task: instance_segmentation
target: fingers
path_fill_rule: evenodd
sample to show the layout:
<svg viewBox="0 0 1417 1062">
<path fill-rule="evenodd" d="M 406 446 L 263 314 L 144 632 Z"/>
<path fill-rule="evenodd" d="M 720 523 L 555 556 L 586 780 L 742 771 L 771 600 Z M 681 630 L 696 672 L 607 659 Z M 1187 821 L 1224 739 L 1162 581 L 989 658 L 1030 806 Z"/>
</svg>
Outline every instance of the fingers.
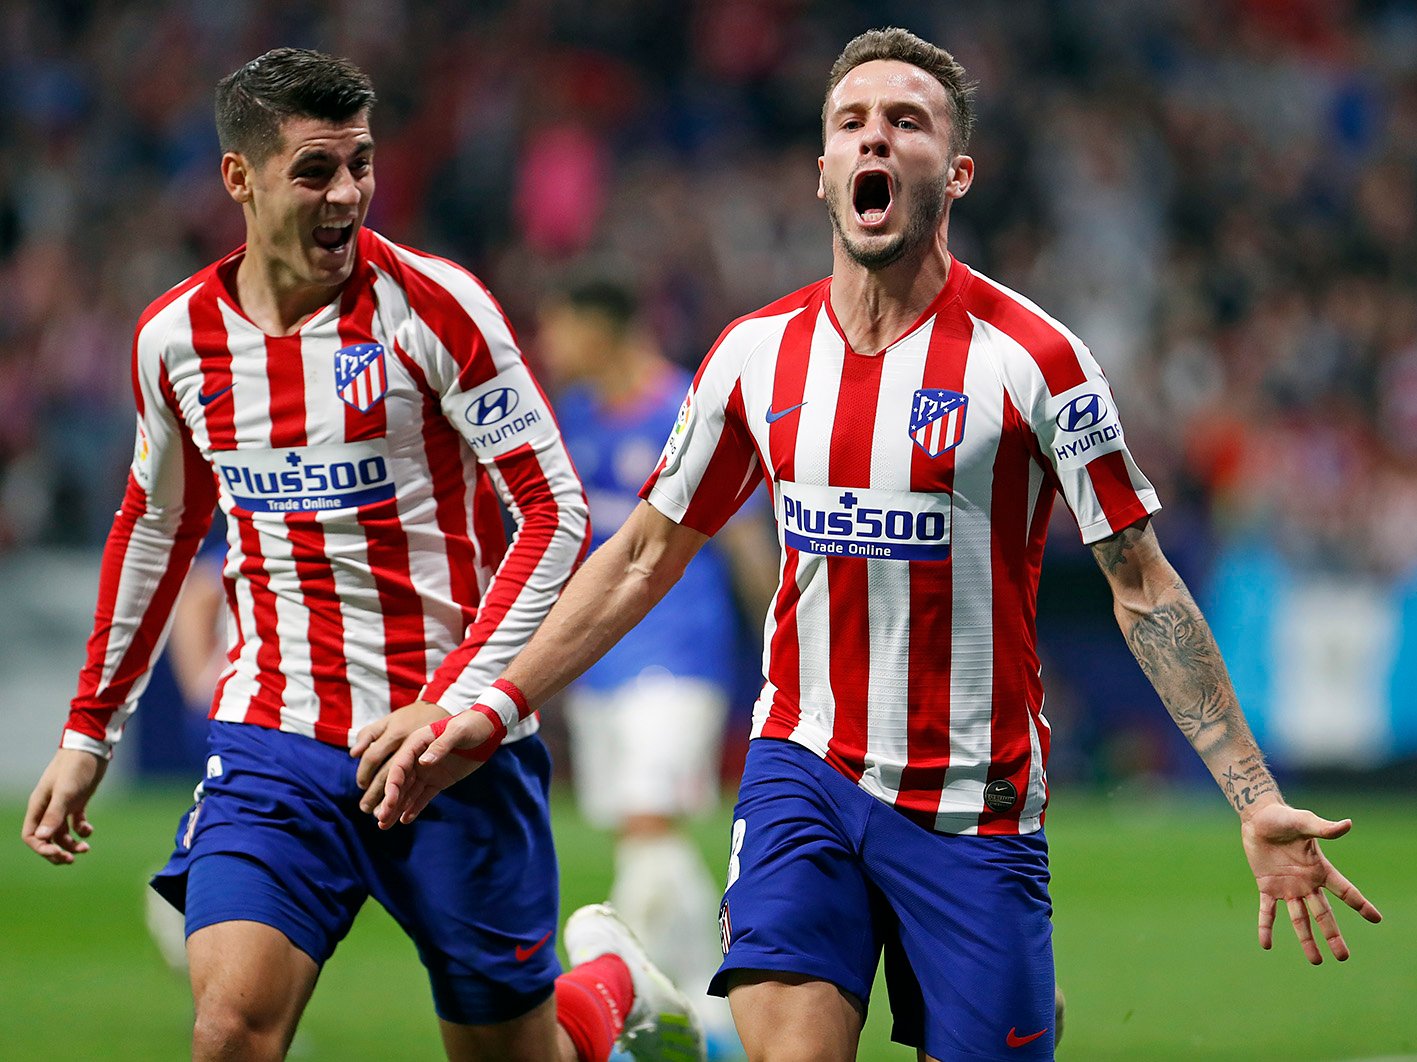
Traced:
<svg viewBox="0 0 1417 1062">
<path fill-rule="evenodd" d="M 425 736 L 420 732 L 418 743 L 424 748 L 415 750 L 418 763 L 424 766 L 434 766 L 447 757 L 459 745 L 457 736 L 451 727 L 442 734 L 434 738 L 430 729 Z"/>
<path fill-rule="evenodd" d="M 1274 897 L 1261 892 L 1258 923 L 1258 935 L 1260 947 L 1265 950 L 1271 950 L 1273 939 L 1273 928 L 1276 912 L 1276 902 Z"/>
<path fill-rule="evenodd" d="M 396 823 L 406 803 L 406 795 L 417 779 L 416 754 L 409 748 L 403 748 L 389 761 L 384 779 L 382 798 L 373 812 L 381 828 L 388 829 Z"/>
<path fill-rule="evenodd" d="M 1326 896 L 1321 890 L 1305 898 L 1305 902 L 1308 912 L 1317 924 L 1324 937 L 1330 951 L 1339 962 L 1346 961 L 1350 956 L 1350 952 L 1337 925 L 1333 910 Z"/>
<path fill-rule="evenodd" d="M 356 758 L 361 758 L 368 749 L 386 730 L 390 717 L 386 716 L 365 726 L 357 733 L 355 743 L 350 749 L 350 756 Z"/>
<path fill-rule="evenodd" d="M 1330 864 L 1328 868 L 1328 877 L 1324 884 L 1327 889 L 1371 923 L 1378 923 L 1382 921 L 1382 914 L 1343 874 Z"/>
<path fill-rule="evenodd" d="M 1307 960 L 1314 965 L 1322 964 L 1322 957 L 1314 938 L 1307 908 L 1302 899 L 1287 899 L 1286 903 L 1294 930 Z"/>
<path fill-rule="evenodd" d="M 359 807 L 364 813 L 373 813 L 384 798 L 386 786 L 386 780 L 389 774 L 391 763 L 386 763 L 377 771 L 372 780 L 367 786 L 360 800 Z"/>
<path fill-rule="evenodd" d="M 1352 828 L 1352 819 L 1347 819 L 1336 821 L 1326 820 L 1310 812 L 1305 812 L 1303 822 L 1301 827 L 1306 834 L 1320 839 L 1333 839 L 1343 836 Z"/>
<path fill-rule="evenodd" d="M 432 799 L 440 791 L 436 786 L 422 785 L 417 791 L 410 794 L 407 803 L 407 807 L 400 816 L 400 823 L 411 824 L 416 818 L 428 805 Z"/>
</svg>

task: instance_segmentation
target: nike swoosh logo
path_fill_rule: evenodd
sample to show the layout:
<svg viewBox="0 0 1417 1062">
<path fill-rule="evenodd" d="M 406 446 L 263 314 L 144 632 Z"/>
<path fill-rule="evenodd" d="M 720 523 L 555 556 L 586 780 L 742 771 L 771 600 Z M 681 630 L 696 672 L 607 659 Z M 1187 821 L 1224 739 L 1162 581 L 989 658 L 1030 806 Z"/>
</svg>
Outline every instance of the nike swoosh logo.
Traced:
<svg viewBox="0 0 1417 1062">
<path fill-rule="evenodd" d="M 1042 1030 L 1030 1035 L 1022 1037 L 1017 1036 L 1016 1027 L 1010 1029 L 1005 1040 L 1009 1048 L 1017 1048 L 1025 1045 L 1045 1035 L 1048 1030 L 1046 1027 Z"/>
<path fill-rule="evenodd" d="M 779 411 L 774 411 L 770 409 L 766 412 L 766 419 L 767 423 L 771 424 L 804 406 L 808 402 L 804 401 Z"/>
<path fill-rule="evenodd" d="M 230 391 L 231 391 L 234 385 L 228 384 L 227 386 L 216 391 L 208 393 L 204 392 L 199 392 L 198 399 L 200 404 L 204 407 L 208 405 Z"/>
<path fill-rule="evenodd" d="M 546 944 L 553 932 L 549 931 L 538 941 L 529 948 L 525 948 L 518 944 L 515 949 L 515 957 L 517 962 L 525 962 Z"/>
</svg>

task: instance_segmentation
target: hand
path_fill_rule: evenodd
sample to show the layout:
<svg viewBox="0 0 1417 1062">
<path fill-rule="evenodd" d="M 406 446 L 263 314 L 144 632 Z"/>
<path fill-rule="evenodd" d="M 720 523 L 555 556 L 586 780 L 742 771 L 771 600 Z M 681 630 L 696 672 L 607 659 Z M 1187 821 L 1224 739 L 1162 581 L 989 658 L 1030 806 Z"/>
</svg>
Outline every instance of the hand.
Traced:
<svg viewBox="0 0 1417 1062">
<path fill-rule="evenodd" d="M 356 736 L 356 741 L 349 754 L 361 760 L 356 775 L 356 783 L 365 790 L 359 805 L 362 811 L 371 814 L 383 797 L 389 761 L 408 735 L 438 719 L 446 718 L 447 713 L 437 705 L 419 700 L 398 709 L 381 719 L 362 728 Z"/>
<path fill-rule="evenodd" d="M 1352 828 L 1351 819 L 1334 822 L 1322 819 L 1309 811 L 1274 802 L 1263 807 L 1242 825 L 1242 841 L 1260 892 L 1258 935 L 1261 948 L 1271 949 L 1277 902 L 1285 901 L 1290 918 L 1308 961 L 1315 966 L 1323 962 L 1309 919 L 1316 920 L 1334 957 L 1342 962 L 1350 956 L 1325 892 L 1326 888 L 1373 924 L 1381 921 L 1381 913 L 1321 853 L 1316 840 L 1340 838 Z"/>
<path fill-rule="evenodd" d="M 492 737 L 496 728 L 487 716 L 478 711 L 468 711 L 452 717 L 441 735 L 435 737 L 431 726 L 420 729 L 408 738 L 389 763 L 383 798 L 375 813 L 381 828 L 390 829 L 396 822 L 411 823 L 437 793 L 469 775 L 482 765 L 480 761 L 453 754 L 454 749 L 470 750 L 478 748 Z"/>
<path fill-rule="evenodd" d="M 94 831 L 86 815 L 86 806 L 106 771 L 108 761 L 91 753 L 69 749 L 59 749 L 44 772 L 29 799 L 21 834 L 23 841 L 43 858 L 56 865 L 72 864 L 76 855 L 86 853 L 90 848 L 86 840 Z"/>
</svg>

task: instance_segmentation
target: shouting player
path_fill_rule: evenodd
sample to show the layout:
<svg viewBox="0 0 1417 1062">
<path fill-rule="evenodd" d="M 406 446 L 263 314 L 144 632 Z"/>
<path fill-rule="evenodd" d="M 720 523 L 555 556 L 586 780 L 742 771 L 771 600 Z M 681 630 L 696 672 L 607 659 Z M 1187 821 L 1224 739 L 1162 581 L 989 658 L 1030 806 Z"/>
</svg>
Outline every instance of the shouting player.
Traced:
<svg viewBox="0 0 1417 1062">
<path fill-rule="evenodd" d="M 279 49 L 250 62 L 217 86 L 223 184 L 245 213 L 246 245 L 161 296 L 139 320 L 133 356 L 139 435 L 126 493 L 105 550 L 95 629 L 61 746 L 30 798 L 22 835 L 37 853 L 59 865 L 88 850 L 87 804 L 144 685 L 185 573 L 219 503 L 229 527 L 225 580 L 234 636 L 215 695 L 206 778 L 154 888 L 184 911 L 195 1014 L 193 1058 L 282 1058 L 322 967 L 372 894 L 411 936 L 427 969 L 450 1059 L 604 1062 L 627 1020 L 645 1048 L 660 1030 L 635 1028 L 651 1011 L 688 1008 L 607 911 L 586 908 L 567 924 L 571 958 L 589 961 L 557 980 L 557 879 L 547 803 L 549 759 L 530 718 L 516 724 L 489 770 L 448 792 L 409 836 L 379 834 L 366 814 L 382 792 L 385 763 L 410 731 L 468 708 L 539 625 L 586 548 L 587 504 L 554 420 L 498 305 L 476 279 L 453 264 L 394 244 L 362 226 L 374 191 L 373 88 L 349 62 L 305 50 Z M 680 1012 L 671 1042 L 686 1060 L 701 1056 L 691 1019 Z M 519 526 L 508 544 L 495 500 L 499 494 Z"/>
<path fill-rule="evenodd" d="M 719 913 L 726 957 L 713 986 L 727 993 L 750 1058 L 851 1059 L 882 948 L 897 1038 L 931 1059 L 1042 1059 L 1054 1052 L 1054 997 L 1045 816 L 1049 738 L 1035 646 L 1035 591 L 1050 509 L 1061 493 L 1111 587 L 1121 631 L 1170 713 L 1235 807 L 1260 897 L 1259 942 L 1269 948 L 1277 905 L 1285 905 L 1309 961 L 1321 962 L 1311 918 L 1339 960 L 1349 955 L 1324 889 L 1375 922 L 1380 914 L 1325 858 L 1317 844 L 1350 828 L 1285 805 L 1247 727 L 1206 622 L 1159 547 L 1149 519 L 1160 503 L 1129 454 L 1113 396 L 1089 349 L 1034 305 L 954 259 L 946 248 L 950 206 L 971 187 L 971 85 L 950 54 L 898 28 L 862 34 L 839 56 L 828 81 L 819 187 L 834 229 L 833 275 L 730 325 L 703 364 L 635 515 L 577 574 L 541 630 L 474 711 L 413 735 L 393 761 L 380 823 L 412 819 L 432 792 L 473 767 L 448 753 L 489 741 L 601 654 L 660 597 L 703 543 L 765 478 L 773 494 L 782 548 L 780 588 L 766 621 L 766 673 L 733 826 L 728 889 Z"/>
</svg>

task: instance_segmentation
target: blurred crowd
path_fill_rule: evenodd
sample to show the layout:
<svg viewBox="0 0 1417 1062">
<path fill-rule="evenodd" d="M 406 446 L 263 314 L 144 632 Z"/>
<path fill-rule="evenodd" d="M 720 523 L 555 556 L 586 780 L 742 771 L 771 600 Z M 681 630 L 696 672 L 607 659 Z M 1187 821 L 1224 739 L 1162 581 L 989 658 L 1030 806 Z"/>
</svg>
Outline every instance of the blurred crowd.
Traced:
<svg viewBox="0 0 1417 1062">
<path fill-rule="evenodd" d="M 270 46 L 293 43 L 351 56 L 376 83 L 377 193 L 369 223 L 391 238 L 453 257 L 479 273 L 503 302 L 535 358 L 534 312 L 551 283 L 588 263 L 633 280 L 670 356 L 693 366 L 727 321 L 829 271 L 829 227 L 815 191 L 825 73 L 846 39 L 872 25 L 901 24 L 951 49 L 980 82 L 976 187 L 955 209 L 954 253 L 1041 304 L 1088 340 L 1112 378 L 1138 459 L 1169 503 L 1205 535 L 1266 538 L 1297 564 L 1400 581 L 1417 569 L 1417 159 L 1417 6 L 1400 0 L 618 0 L 174 0 L 167 3 L 37 0 L 0 4 L 0 545 L 100 542 L 118 498 L 133 434 L 128 372 L 131 325 L 148 300 L 240 242 L 240 215 L 218 184 L 210 94 L 217 78 Z"/>
</svg>

